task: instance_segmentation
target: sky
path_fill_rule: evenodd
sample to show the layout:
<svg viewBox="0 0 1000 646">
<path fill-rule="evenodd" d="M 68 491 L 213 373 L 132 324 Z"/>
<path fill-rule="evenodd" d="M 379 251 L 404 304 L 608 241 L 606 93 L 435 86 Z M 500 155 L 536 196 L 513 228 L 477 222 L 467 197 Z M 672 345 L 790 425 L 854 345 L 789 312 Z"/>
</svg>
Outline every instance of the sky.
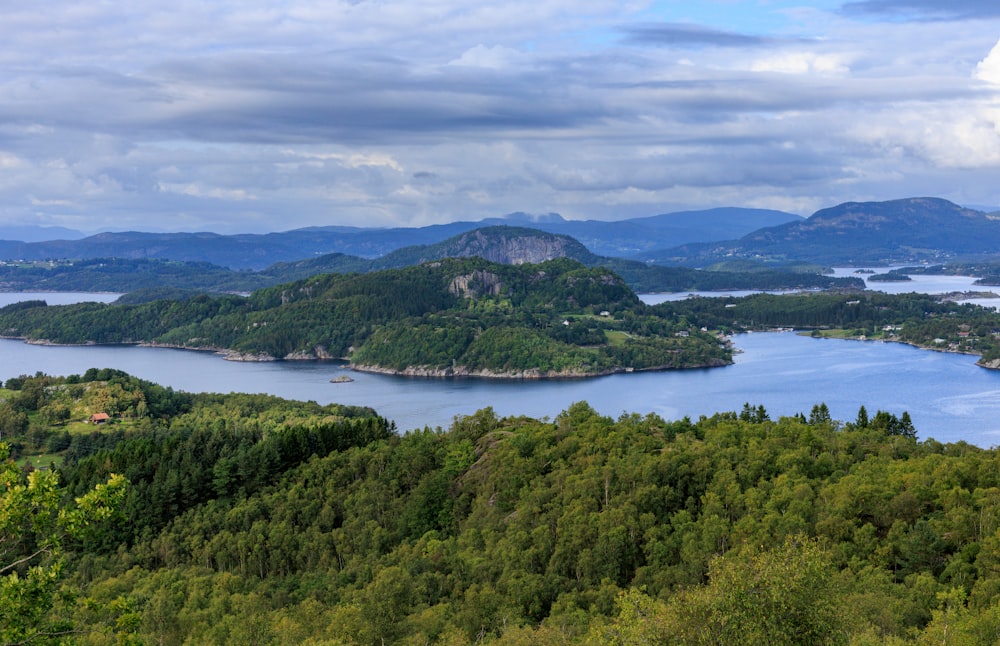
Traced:
<svg viewBox="0 0 1000 646">
<path fill-rule="evenodd" d="M 500 216 L 510 212 L 559 213 L 565 218 L 610 220 L 724 206 L 778 209 L 803 215 L 844 202 L 933 196 L 976 207 L 1000 208 L 1000 8 L 998 0 L 684 0 L 343 0 L 143 0 L 139 2 L 17 1 L 0 3 L 0 225 L 61 226 L 81 230 L 207 231 L 256 234 L 312 226 L 416 226 Z"/>
</svg>

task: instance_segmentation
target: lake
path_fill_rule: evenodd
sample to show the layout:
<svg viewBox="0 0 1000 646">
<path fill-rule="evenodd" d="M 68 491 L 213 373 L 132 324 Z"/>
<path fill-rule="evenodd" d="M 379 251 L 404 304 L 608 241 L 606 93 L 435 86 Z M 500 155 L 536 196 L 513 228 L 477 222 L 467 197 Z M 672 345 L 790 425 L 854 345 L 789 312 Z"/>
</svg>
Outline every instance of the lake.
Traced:
<svg viewBox="0 0 1000 646">
<path fill-rule="evenodd" d="M 583 380 L 527 381 L 495 381 L 479 379 L 423 379 L 350 372 L 340 362 L 228 362 L 211 353 L 126 346 L 78 347 L 36 346 L 13 340 L 0 340 L 0 380 L 40 371 L 54 375 L 79 374 L 92 367 L 117 368 L 144 379 L 185 391 L 270 393 L 286 398 L 371 406 L 403 430 L 424 427 L 447 427 L 454 418 L 491 405 L 499 414 L 552 418 L 576 401 L 587 401 L 600 413 L 616 417 L 624 413 L 655 413 L 669 420 L 741 409 L 744 403 L 764 406 L 772 417 L 808 412 L 815 403 L 826 403 L 835 419 L 853 420 L 860 405 L 865 405 L 871 417 L 879 408 L 898 415 L 908 410 L 920 436 L 947 442 L 963 440 L 986 448 L 1000 443 L 1000 372 L 975 367 L 975 357 L 926 351 L 899 344 L 815 339 L 790 333 L 755 333 L 735 336 L 734 343 L 741 350 L 730 367 L 701 370 L 623 374 Z M 355 381 L 331 384 L 330 379 L 348 373 Z M 0 294 L 11 302 L 25 294 Z M 73 302 L 73 295 L 60 294 L 60 302 Z M 55 295 L 41 295 L 51 304 L 57 301 Z M 97 295 L 101 301 L 113 300 L 114 295 Z M 75 299 L 97 300 L 89 293 Z"/>
</svg>

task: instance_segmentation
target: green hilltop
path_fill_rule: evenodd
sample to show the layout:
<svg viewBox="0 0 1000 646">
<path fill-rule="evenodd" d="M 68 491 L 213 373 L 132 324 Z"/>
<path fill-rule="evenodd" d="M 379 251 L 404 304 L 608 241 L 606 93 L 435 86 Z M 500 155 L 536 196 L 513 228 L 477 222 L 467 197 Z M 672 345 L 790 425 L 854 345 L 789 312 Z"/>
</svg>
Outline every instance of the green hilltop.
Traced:
<svg viewBox="0 0 1000 646">
<path fill-rule="evenodd" d="M 624 413 L 614 420 L 579 402 L 550 420 L 500 418 L 488 409 L 456 420 L 450 428 L 397 434 L 370 410 L 244 394 L 186 394 L 106 369 L 66 377 L 28 376 L 8 380 L 0 394 L 0 530 L 0 639 L 3 643 L 156 644 L 532 644 L 992 644 L 1000 638 L 1000 477 L 997 450 L 917 439 L 907 416 L 861 410 L 852 422 L 834 421 L 823 403 L 802 414 L 772 419 L 760 405 L 690 421 Z M 110 414 L 99 426 L 84 421 L 96 411 Z"/>
</svg>

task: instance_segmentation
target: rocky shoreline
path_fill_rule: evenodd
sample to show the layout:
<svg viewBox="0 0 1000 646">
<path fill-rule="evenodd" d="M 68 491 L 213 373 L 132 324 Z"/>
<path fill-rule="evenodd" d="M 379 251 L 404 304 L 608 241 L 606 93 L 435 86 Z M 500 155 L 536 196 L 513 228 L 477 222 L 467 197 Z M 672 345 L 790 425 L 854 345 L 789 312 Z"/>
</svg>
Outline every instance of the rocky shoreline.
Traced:
<svg viewBox="0 0 1000 646">
<path fill-rule="evenodd" d="M 678 368 L 667 366 L 662 366 L 640 369 L 621 367 L 590 372 L 572 371 L 543 371 L 535 369 L 511 371 L 499 371 L 488 369 L 469 369 L 463 366 L 451 368 L 436 368 L 425 366 L 409 366 L 403 369 L 399 369 L 360 364 L 349 364 L 350 369 L 360 372 L 398 376 L 429 378 L 438 378 L 461 377 L 509 380 L 578 379 L 582 379 L 605 376 L 615 374 L 708 368 L 726 366 L 730 363 L 721 361 Z"/>
</svg>

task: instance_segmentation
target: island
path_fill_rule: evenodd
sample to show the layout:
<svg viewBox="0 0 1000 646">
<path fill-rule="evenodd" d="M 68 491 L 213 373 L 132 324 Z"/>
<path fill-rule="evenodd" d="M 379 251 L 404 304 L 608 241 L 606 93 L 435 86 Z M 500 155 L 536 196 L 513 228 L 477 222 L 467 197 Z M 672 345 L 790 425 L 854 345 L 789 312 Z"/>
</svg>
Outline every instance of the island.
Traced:
<svg viewBox="0 0 1000 646">
<path fill-rule="evenodd" d="M 680 316 L 664 316 L 649 310 L 614 271 L 563 258 L 536 264 L 507 265 L 472 257 L 433 261 L 410 267 L 355 274 L 325 274 L 258 290 L 248 297 L 204 294 L 181 299 L 157 299 L 150 302 L 48 306 L 42 301 L 26 301 L 0 309 L 0 335 L 36 343 L 79 344 L 141 344 L 221 352 L 227 359 L 247 361 L 346 359 L 355 370 L 430 377 L 467 376 L 522 379 L 584 377 L 623 372 L 721 366 L 733 361 L 727 339 Z"/>
<path fill-rule="evenodd" d="M 900 271 L 891 271 L 884 273 L 879 273 L 868 276 L 867 280 L 870 282 L 903 282 L 912 281 L 912 278 L 907 274 Z"/>
</svg>

